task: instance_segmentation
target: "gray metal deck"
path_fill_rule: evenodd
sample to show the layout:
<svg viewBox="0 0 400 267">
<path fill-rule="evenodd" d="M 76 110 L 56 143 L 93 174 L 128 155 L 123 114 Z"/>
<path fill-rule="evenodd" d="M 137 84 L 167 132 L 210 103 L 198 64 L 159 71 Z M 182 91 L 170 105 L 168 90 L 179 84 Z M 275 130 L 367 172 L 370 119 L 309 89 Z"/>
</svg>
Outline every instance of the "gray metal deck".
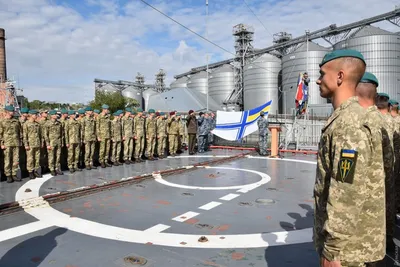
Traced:
<svg viewBox="0 0 400 267">
<path fill-rule="evenodd" d="M 139 183 L 60 202 L 48 206 L 44 205 L 0 217 L 0 267 L 26 266 L 95 267 L 147 266 L 158 267 L 181 266 L 265 266 L 271 267 L 298 266 L 318 266 L 318 260 L 311 241 L 311 229 L 313 225 L 312 194 L 315 172 L 315 156 L 297 156 L 280 160 L 261 158 L 243 158 L 205 168 L 198 168 L 189 172 L 146 180 Z M 207 157 L 189 157 L 184 156 L 126 166 L 121 166 L 54 177 L 44 182 L 38 191 L 40 195 L 61 191 L 150 172 L 187 165 L 211 159 Z M 202 156 L 220 155 L 234 155 L 237 151 L 214 150 Z M 124 259 L 131 256 L 147 260 L 145 265 L 127 263 Z M 208 238 L 207 242 L 198 242 L 200 236 Z M 0 189 L 1 194 L 5 190 L 5 186 Z M 299 162 L 291 160 L 301 160 L 310 162 Z"/>
</svg>

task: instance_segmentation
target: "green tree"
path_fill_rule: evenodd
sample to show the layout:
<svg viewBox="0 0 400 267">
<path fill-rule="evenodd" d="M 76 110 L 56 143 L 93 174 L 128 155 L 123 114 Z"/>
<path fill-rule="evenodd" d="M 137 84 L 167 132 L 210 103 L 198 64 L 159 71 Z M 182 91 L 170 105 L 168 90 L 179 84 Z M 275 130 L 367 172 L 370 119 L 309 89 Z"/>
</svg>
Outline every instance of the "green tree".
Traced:
<svg viewBox="0 0 400 267">
<path fill-rule="evenodd" d="M 114 112 L 118 110 L 123 110 L 127 107 L 136 107 L 141 105 L 134 99 L 122 96 L 119 92 L 108 92 L 102 91 L 98 90 L 100 91 L 96 91 L 94 100 L 90 102 L 90 106 L 94 109 L 98 109 L 101 110 L 101 106 L 104 104 L 108 105 L 111 112 Z"/>
</svg>

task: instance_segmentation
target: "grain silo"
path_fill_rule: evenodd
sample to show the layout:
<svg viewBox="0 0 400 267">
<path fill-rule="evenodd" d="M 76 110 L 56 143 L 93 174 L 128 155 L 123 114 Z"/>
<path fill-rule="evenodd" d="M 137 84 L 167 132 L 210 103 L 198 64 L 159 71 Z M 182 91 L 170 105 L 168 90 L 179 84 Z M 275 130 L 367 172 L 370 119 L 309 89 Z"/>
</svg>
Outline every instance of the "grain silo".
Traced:
<svg viewBox="0 0 400 267">
<path fill-rule="evenodd" d="M 219 104 L 222 104 L 229 96 L 235 88 L 234 81 L 234 71 L 231 65 L 226 64 L 221 67 L 214 70 L 209 76 L 209 96 L 213 99 Z"/>
<path fill-rule="evenodd" d="M 108 92 L 110 93 L 119 92 L 118 88 L 117 88 L 111 84 L 106 84 L 103 86 L 98 88 L 99 91 Z"/>
<path fill-rule="evenodd" d="M 141 94 L 139 90 L 132 86 L 130 86 L 126 88 L 120 93 L 125 97 L 126 97 L 134 99 L 140 104 L 142 103 L 142 98 Z"/>
<path fill-rule="evenodd" d="M 208 82 L 207 76 L 207 72 L 206 71 L 202 71 L 193 75 L 190 75 L 187 85 L 188 89 L 193 90 L 195 90 L 204 94 L 207 94 Z"/>
<path fill-rule="evenodd" d="M 266 103 L 270 100 L 273 100 L 272 105 L 270 110 L 270 114 L 278 114 L 279 98 L 279 86 L 278 82 L 279 78 L 279 74 L 281 67 L 281 60 L 278 58 L 270 54 L 264 54 L 257 58 L 252 62 L 244 67 L 244 110 L 252 109 Z"/>
<path fill-rule="evenodd" d="M 5 30 L 1 28 L 0 29 L 0 82 L 5 82 L 7 79 L 6 62 L 6 58 L 5 35 Z"/>
<path fill-rule="evenodd" d="M 186 77 L 183 77 L 179 78 L 174 81 L 170 84 L 170 89 L 181 88 L 187 88 L 187 86 L 188 78 Z"/>
<path fill-rule="evenodd" d="M 143 92 L 143 99 L 142 106 L 143 110 L 148 110 L 150 108 L 156 109 L 156 107 L 148 107 L 149 100 L 151 96 L 159 94 L 158 92 L 152 89 L 148 89 Z"/>
<path fill-rule="evenodd" d="M 373 73 L 379 79 L 379 85 L 378 92 L 384 92 L 395 99 L 400 100 L 398 94 L 400 91 L 400 36 L 373 26 L 365 26 L 354 33 L 347 39 L 340 42 L 334 45 L 334 49 L 353 49 L 362 53 L 367 64 L 366 71 Z"/>
<path fill-rule="evenodd" d="M 307 55 L 307 43 L 304 43 L 293 52 L 282 57 L 282 102 L 282 113 L 287 114 L 292 114 L 295 107 L 295 97 L 297 89 L 299 76 L 300 73 L 308 72 L 309 78 L 310 78 L 308 104 L 326 104 L 328 101 L 320 96 L 319 87 L 316 83 L 316 81 L 319 77 L 319 65 L 326 53 L 331 50 L 312 42 L 308 42 L 308 58 Z"/>
</svg>

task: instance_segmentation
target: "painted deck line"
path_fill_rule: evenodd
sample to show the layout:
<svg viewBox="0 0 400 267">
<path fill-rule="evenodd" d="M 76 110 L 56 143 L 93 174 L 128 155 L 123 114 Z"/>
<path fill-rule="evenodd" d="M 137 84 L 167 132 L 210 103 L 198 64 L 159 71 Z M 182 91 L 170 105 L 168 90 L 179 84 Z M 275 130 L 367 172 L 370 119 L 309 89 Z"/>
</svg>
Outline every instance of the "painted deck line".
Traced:
<svg viewBox="0 0 400 267">
<path fill-rule="evenodd" d="M 44 221 L 37 221 L 35 222 L 34 222 L 19 226 L 0 231 L 0 242 L 2 242 L 8 240 L 28 234 L 41 230 L 54 226 Z"/>
<path fill-rule="evenodd" d="M 222 204 L 223 203 L 212 201 L 200 207 L 199 208 L 199 209 L 206 210 L 210 210 Z"/>
<path fill-rule="evenodd" d="M 224 196 L 218 199 L 228 201 L 235 199 L 235 198 L 241 196 L 238 194 L 228 194 Z"/>
<path fill-rule="evenodd" d="M 144 231 L 144 232 L 159 233 L 169 228 L 170 228 L 170 226 L 162 224 L 158 224 L 154 226 L 145 230 Z"/>
<path fill-rule="evenodd" d="M 183 222 L 196 216 L 200 214 L 195 212 L 190 211 L 174 218 L 172 218 L 172 220 L 180 222 Z"/>
</svg>

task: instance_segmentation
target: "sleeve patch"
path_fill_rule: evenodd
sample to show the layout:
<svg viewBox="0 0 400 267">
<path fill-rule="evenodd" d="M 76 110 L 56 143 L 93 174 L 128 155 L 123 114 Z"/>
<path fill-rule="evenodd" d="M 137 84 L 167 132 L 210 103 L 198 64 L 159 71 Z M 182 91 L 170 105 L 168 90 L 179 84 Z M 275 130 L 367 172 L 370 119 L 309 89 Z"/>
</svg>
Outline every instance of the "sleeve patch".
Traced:
<svg viewBox="0 0 400 267">
<path fill-rule="evenodd" d="M 337 181 L 352 184 L 354 180 L 354 172 L 357 160 L 357 155 L 358 157 L 357 151 L 348 149 L 342 149 L 340 155 L 338 170 L 337 175 Z"/>
</svg>

